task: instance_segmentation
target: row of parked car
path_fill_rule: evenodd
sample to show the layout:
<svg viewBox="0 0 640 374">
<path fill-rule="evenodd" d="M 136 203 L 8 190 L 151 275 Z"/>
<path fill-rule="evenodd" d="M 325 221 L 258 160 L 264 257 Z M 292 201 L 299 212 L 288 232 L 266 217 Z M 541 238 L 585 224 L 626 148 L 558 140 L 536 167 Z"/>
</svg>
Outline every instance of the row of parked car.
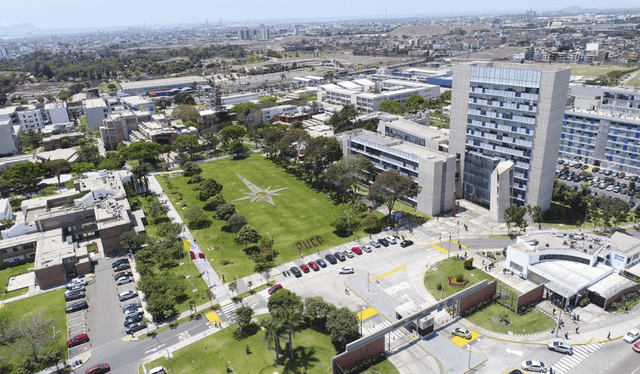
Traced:
<svg viewBox="0 0 640 374">
<path fill-rule="evenodd" d="M 86 287 L 87 283 L 85 279 L 81 278 L 76 278 L 67 284 L 64 296 L 67 302 L 85 298 L 86 296 Z M 89 337 L 85 332 L 71 337 L 67 342 L 67 347 L 70 348 L 83 344 L 89 341 Z M 68 314 L 89 308 L 88 303 L 84 300 L 69 304 L 64 310 Z"/>
<path fill-rule="evenodd" d="M 591 170 L 592 173 L 596 173 L 615 178 L 624 179 L 630 181 L 640 181 L 640 176 L 630 175 L 624 172 L 620 172 L 612 170 L 605 169 L 595 166 Z M 572 167 L 579 170 L 589 170 L 589 165 L 577 162 L 573 162 L 565 160 L 559 159 L 558 162 L 559 165 L 564 165 L 568 167 Z"/>
<path fill-rule="evenodd" d="M 123 305 L 122 310 L 124 321 L 124 326 L 126 334 L 131 334 L 142 329 L 146 328 L 146 324 L 142 321 L 144 317 L 144 309 L 140 303 L 131 303 Z M 128 259 L 122 259 L 113 263 L 112 267 L 115 273 L 114 278 L 117 286 L 123 285 L 133 281 L 133 275 L 130 269 L 130 264 Z M 121 302 L 134 298 L 138 296 L 138 291 L 131 289 L 119 293 L 118 297 Z"/>
<path fill-rule="evenodd" d="M 400 239 L 396 236 L 389 235 L 385 237 L 377 240 L 370 240 L 369 245 L 365 245 L 353 247 L 349 250 L 327 254 L 325 257 L 326 261 L 334 265 L 338 263 L 338 261 L 343 262 L 348 258 L 352 258 L 356 255 L 362 255 L 364 251 L 371 254 L 373 247 L 378 248 L 382 246 L 387 247 L 392 244 L 397 244 L 396 239 Z M 308 262 L 307 264 L 303 264 L 298 267 L 294 266 L 290 267 L 290 272 L 296 277 L 301 277 L 303 272 L 308 273 L 312 270 L 317 271 L 328 266 L 324 259 L 316 259 L 318 260 Z M 339 274 L 353 274 L 354 270 L 352 266 L 347 266 L 340 269 Z M 402 240 L 400 244 L 403 248 L 413 244 L 412 240 Z"/>
</svg>

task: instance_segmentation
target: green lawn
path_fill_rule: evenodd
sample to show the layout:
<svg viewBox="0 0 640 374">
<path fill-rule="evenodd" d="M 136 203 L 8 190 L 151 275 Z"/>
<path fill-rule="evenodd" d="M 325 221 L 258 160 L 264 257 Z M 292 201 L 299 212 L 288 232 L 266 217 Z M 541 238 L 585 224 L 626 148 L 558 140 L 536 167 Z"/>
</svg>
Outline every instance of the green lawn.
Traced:
<svg viewBox="0 0 640 374">
<path fill-rule="evenodd" d="M 150 195 L 138 195 L 139 200 L 145 213 L 146 218 L 148 223 L 145 227 L 145 231 L 147 232 L 148 236 L 155 236 L 157 232 L 157 225 L 164 222 L 169 222 L 168 216 L 163 215 L 156 220 L 147 213 L 147 208 L 151 203 L 155 202 L 159 202 L 158 198 L 154 196 Z"/>
<path fill-rule="evenodd" d="M 205 303 L 208 299 L 206 292 L 208 288 L 204 280 L 195 266 L 190 259 L 182 259 L 183 265 L 178 266 L 168 270 L 178 278 L 180 278 L 186 286 L 186 294 L 191 297 L 192 296 L 197 306 Z M 176 306 L 179 313 L 189 310 L 189 304 L 188 300 L 183 303 Z M 197 292 L 192 292 L 193 289 L 197 289 Z M 185 276 L 189 276 L 189 278 L 181 278 Z"/>
<path fill-rule="evenodd" d="M 561 67 L 571 67 L 571 75 L 585 76 L 592 77 L 597 77 L 605 74 L 611 71 L 616 70 L 622 70 L 627 69 L 623 66 L 614 66 L 610 65 L 604 66 L 580 65 L 573 64 L 571 65 L 558 65 Z"/>
<path fill-rule="evenodd" d="M 636 88 L 640 86 L 640 81 L 638 80 L 640 77 L 640 72 L 638 72 L 627 82 L 626 86 L 628 86 Z"/>
<path fill-rule="evenodd" d="M 296 333 L 293 339 L 293 343 L 295 358 L 291 360 L 283 358 L 281 366 L 274 366 L 275 358 L 275 350 L 267 348 L 264 338 L 264 332 L 260 329 L 253 335 L 240 340 L 236 340 L 233 333 L 236 328 L 227 328 L 175 352 L 171 362 L 174 373 L 189 374 L 221 374 L 226 372 L 228 360 L 236 373 L 249 373 L 272 374 L 276 372 L 283 374 L 290 373 L 326 374 L 330 372 L 331 358 L 337 354 L 328 336 L 309 329 L 302 330 Z M 148 369 L 161 365 L 170 371 L 171 366 L 168 360 L 162 358 L 144 365 Z M 281 344 L 284 351 L 288 341 L 287 337 L 282 337 Z M 250 354 L 245 353 L 248 345 Z M 395 373 L 392 371 L 384 371 L 384 373 Z"/>
<path fill-rule="evenodd" d="M 237 176 L 236 172 L 264 190 L 270 186 L 274 189 L 291 187 L 280 192 L 283 196 L 273 196 L 276 207 L 259 200 L 253 203 L 247 200 L 234 203 L 238 212 L 246 217 L 249 224 L 256 228 L 262 236 L 274 238 L 275 260 L 276 264 L 286 263 L 300 256 L 296 244 L 313 238 L 322 237 L 323 243 L 317 247 L 302 248 L 302 252 L 307 254 L 334 247 L 349 240 L 334 234 L 334 228 L 329 225 L 336 208 L 328 196 L 314 191 L 293 176 L 286 173 L 259 154 L 253 154 L 243 160 L 225 159 L 201 164 L 203 178 L 213 178 L 224 186 L 222 192 L 228 202 L 243 197 L 249 190 Z M 254 273 L 254 262 L 242 252 L 243 246 L 234 242 L 235 234 L 221 231 L 225 223 L 214 219 L 214 212 L 206 212 L 213 222 L 207 229 L 191 230 L 198 243 L 218 274 L 223 275 L 229 280 L 235 276 L 239 278 Z M 179 213 L 183 218 L 188 206 L 194 204 L 205 205 L 197 199 L 197 192 L 193 190 L 193 185 L 187 183 L 190 178 L 184 177 L 165 178 L 160 176 L 159 181 Z M 177 204 L 178 194 L 172 191 L 178 191 L 183 194 L 182 202 L 187 203 L 187 208 Z M 352 234 L 353 239 L 367 235 L 363 231 Z M 223 259 L 231 262 L 224 266 L 219 263 Z M 167 189 L 168 180 L 173 184 L 173 188 Z"/>
<path fill-rule="evenodd" d="M 385 359 L 385 360 L 377 364 L 372 366 L 366 370 L 361 373 L 362 374 L 394 374 L 398 373 L 399 374 L 399 372 L 395 366 L 387 359 Z"/>
<path fill-rule="evenodd" d="M 120 87 L 119 83 L 115 82 L 110 82 L 99 86 L 99 92 L 110 91 L 108 87 L 109 84 L 113 83 L 116 87 L 116 91 L 120 89 Z"/>
<path fill-rule="evenodd" d="M 28 291 L 28 288 L 24 288 L 12 291 L 13 292 L 7 292 L 7 288 L 9 278 L 18 275 L 28 272 L 35 265 L 32 263 L 29 263 L 22 265 L 5 269 L 0 271 L 0 284 L 3 287 L 2 291 L 4 291 L 0 295 L 0 300 L 5 300 L 17 296 L 21 295 L 27 291 Z"/>
<path fill-rule="evenodd" d="M 552 329 L 556 324 L 552 318 L 543 313 L 536 310 L 530 312 L 522 316 L 517 315 L 512 311 L 497 303 L 491 305 L 479 312 L 467 317 L 470 322 L 485 329 L 495 332 L 507 334 L 510 330 L 515 334 L 530 334 Z M 507 326 L 502 326 L 493 322 L 496 316 L 498 316 L 505 312 L 512 322 Z"/>
<path fill-rule="evenodd" d="M 66 341 L 68 340 L 66 315 L 64 311 L 66 304 L 64 297 L 64 289 L 51 291 L 35 296 L 5 304 L 0 307 L 0 314 L 3 318 L 7 318 L 12 321 L 25 314 L 37 311 L 42 311 L 46 317 L 56 319 L 54 323 L 57 339 L 64 357 L 68 357 L 68 351 L 66 348 Z M 6 346 L 0 346 L 0 357 L 11 357 L 12 352 L 10 348 Z M 57 345 L 53 341 L 47 348 L 58 351 Z M 51 327 L 45 334 L 53 334 L 53 330 Z M 15 369 L 9 373 L 16 373 Z M 20 360 L 17 357 L 15 361 Z"/>
<path fill-rule="evenodd" d="M 456 258 L 455 255 L 459 253 L 465 253 L 452 249 L 452 258 L 440 262 L 431 267 L 425 274 L 424 282 L 425 286 L 432 296 L 438 300 L 448 297 L 460 291 L 464 288 L 449 285 L 448 277 L 454 277 L 458 274 L 463 274 L 464 278 L 469 281 L 467 288 L 483 280 L 492 281 L 494 277 L 477 268 L 470 270 L 463 269 L 464 261 Z M 444 288 L 441 290 L 436 289 L 440 284 L 444 284 Z M 469 258 L 473 257 L 473 253 L 469 252 Z"/>
</svg>

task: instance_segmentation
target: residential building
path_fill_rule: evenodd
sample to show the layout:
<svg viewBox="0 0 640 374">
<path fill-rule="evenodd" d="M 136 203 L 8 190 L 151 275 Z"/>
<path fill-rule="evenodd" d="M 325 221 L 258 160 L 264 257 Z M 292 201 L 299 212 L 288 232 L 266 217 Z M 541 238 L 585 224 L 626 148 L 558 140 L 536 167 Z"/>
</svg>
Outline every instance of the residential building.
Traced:
<svg viewBox="0 0 640 374">
<path fill-rule="evenodd" d="M 145 98 L 140 96 L 128 96 L 126 97 L 121 97 L 119 100 L 122 105 L 126 108 L 135 111 L 143 111 L 148 112 L 155 115 L 155 108 L 154 101 Z"/>
<path fill-rule="evenodd" d="M 116 150 L 119 143 L 121 142 L 130 140 L 129 132 L 138 130 L 140 122 L 150 121 L 154 115 L 146 111 L 118 110 L 110 114 L 103 120 L 103 124 L 99 128 L 100 133 L 106 150 Z"/>
<path fill-rule="evenodd" d="M 454 188 L 456 164 L 456 157 L 440 150 L 440 142 L 446 142 L 446 137 L 436 129 L 399 120 L 386 123 L 380 122 L 379 129 L 395 136 L 389 136 L 361 129 L 351 131 L 338 135 L 337 139 L 341 145 L 345 156 L 359 154 L 369 158 L 379 171 L 396 170 L 400 173 L 411 177 L 422 189 L 417 196 L 410 197 L 404 202 L 420 211 L 430 215 L 437 215 L 450 210 L 454 201 Z"/>
<path fill-rule="evenodd" d="M 94 130 L 99 128 L 102 124 L 103 119 L 107 118 L 110 113 L 115 105 L 111 105 L 105 99 L 101 98 L 94 98 L 92 99 L 86 99 L 82 101 L 83 110 L 85 115 L 86 120 L 89 127 Z"/>
<path fill-rule="evenodd" d="M 547 66 L 494 63 L 471 63 L 454 67 L 454 75 L 451 112 L 450 152 L 460 159 L 456 189 L 457 197 L 464 198 L 486 206 L 491 205 L 491 175 L 501 161 L 513 161 L 513 187 L 511 191 L 511 204 L 517 206 L 542 206 L 543 213 L 550 207 L 558 148 L 562 130 L 562 117 L 564 112 L 571 69 Z"/>
<path fill-rule="evenodd" d="M 282 114 L 288 112 L 298 112 L 298 105 L 282 105 L 280 106 L 273 107 L 262 109 L 263 123 L 265 123 L 272 119 L 275 115 Z"/>
<path fill-rule="evenodd" d="M 16 155 L 19 150 L 19 140 L 15 133 L 14 127 L 9 119 L 0 120 L 0 156 Z"/>
<path fill-rule="evenodd" d="M 207 85 L 209 83 L 207 79 L 199 76 L 187 76 L 185 77 L 178 77 L 128 82 L 120 83 L 121 89 L 120 93 L 123 95 L 146 95 L 154 91 L 177 89 L 190 88 L 195 84 L 199 86 Z"/>
</svg>

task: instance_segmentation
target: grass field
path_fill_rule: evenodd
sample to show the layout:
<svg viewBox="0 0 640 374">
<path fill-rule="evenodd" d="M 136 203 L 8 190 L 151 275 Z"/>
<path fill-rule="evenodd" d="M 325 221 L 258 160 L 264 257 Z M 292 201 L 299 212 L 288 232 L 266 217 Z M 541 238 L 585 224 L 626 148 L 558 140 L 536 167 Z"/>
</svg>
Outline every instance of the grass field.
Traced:
<svg viewBox="0 0 640 374">
<path fill-rule="evenodd" d="M 627 82 L 626 86 L 628 86 L 636 88 L 640 86 L 640 81 L 638 80 L 640 77 L 640 72 L 638 72 Z"/>
<path fill-rule="evenodd" d="M 235 339 L 233 332 L 236 328 L 228 328 L 203 339 L 175 352 L 171 362 L 163 358 L 144 365 L 148 369 L 161 365 L 169 370 L 172 364 L 175 373 L 188 374 L 221 374 L 227 372 L 228 360 L 236 373 L 249 373 L 272 374 L 276 372 L 283 374 L 290 373 L 324 374 L 331 372 L 330 363 L 332 357 L 337 355 L 329 337 L 310 329 L 303 330 L 296 333 L 293 339 L 294 359 L 281 358 L 282 366 L 274 366 L 275 360 L 275 350 L 267 348 L 264 338 L 264 332 L 260 329 L 253 335 L 240 340 Z M 281 340 L 282 352 L 286 347 L 288 339 L 284 336 Z M 386 371 L 383 373 L 397 373 L 397 371 Z M 247 346 L 251 354 L 246 354 Z"/>
<path fill-rule="evenodd" d="M 605 66 L 579 65 L 557 65 L 560 67 L 567 67 L 571 68 L 571 75 L 585 76 L 592 77 L 597 77 L 605 74 L 611 71 L 618 70 L 627 69 L 623 66 L 613 66 L 609 65 Z"/>
<path fill-rule="evenodd" d="M 463 274 L 464 278 L 469 281 L 466 287 L 469 287 L 483 280 L 492 281 L 494 277 L 477 268 L 470 270 L 465 270 L 463 267 L 464 261 L 460 260 L 455 257 L 451 257 L 450 259 L 444 260 L 436 264 L 426 272 L 424 282 L 425 286 L 434 298 L 440 300 L 456 293 L 465 288 L 449 285 L 448 281 L 449 277 L 454 277 L 458 274 Z M 438 291 L 437 287 L 444 283 L 444 288 Z M 458 254 L 458 251 L 452 250 L 452 255 Z M 473 257 L 473 253 L 469 253 L 469 258 Z"/>
<path fill-rule="evenodd" d="M 238 212 L 247 218 L 248 224 L 256 228 L 262 236 L 274 238 L 275 264 L 283 264 L 300 256 L 296 244 L 309 239 L 321 237 L 324 242 L 318 246 L 308 248 L 302 247 L 302 253 L 308 254 L 347 242 L 348 238 L 339 237 L 329 224 L 337 208 L 327 196 L 314 191 L 293 176 L 286 173 L 259 154 L 254 154 L 242 160 L 226 159 L 201 164 L 203 178 L 213 178 L 224 186 L 222 192 L 228 202 L 243 197 L 249 190 L 235 173 L 240 174 L 258 187 L 265 189 L 270 186 L 274 189 L 291 187 L 280 192 L 283 196 L 273 196 L 276 207 L 260 200 L 252 203 L 249 199 L 234 203 Z M 191 230 L 198 243 L 218 274 L 225 275 L 227 281 L 235 276 L 239 278 L 254 273 L 254 262 L 242 252 L 243 246 L 234 242 L 235 234 L 220 230 L 226 223 L 214 219 L 214 212 L 206 212 L 213 222 L 207 229 Z M 166 178 L 160 177 L 159 181 L 179 213 L 183 217 L 189 205 L 205 205 L 197 199 L 197 193 L 188 182 L 189 178 L 183 177 Z M 177 204 L 178 194 L 172 194 L 174 190 L 182 193 L 186 207 Z M 363 232 L 352 233 L 352 239 L 368 235 Z M 175 188 L 167 189 L 167 180 L 170 180 Z M 224 266 L 219 263 L 223 259 L 231 262 Z"/>
<path fill-rule="evenodd" d="M 491 331 L 505 334 L 511 331 L 515 334 L 530 334 L 552 329 L 556 324 L 552 318 L 539 311 L 535 310 L 520 316 L 516 314 L 512 311 L 497 303 L 491 305 L 479 312 L 478 312 L 466 318 L 476 325 Z M 493 322 L 494 317 L 506 312 L 507 317 L 511 319 L 511 324 L 507 326 L 502 326 Z"/>
<path fill-rule="evenodd" d="M 21 295 L 27 291 L 28 291 L 28 288 L 19 289 L 11 292 L 7 292 L 7 288 L 9 278 L 21 274 L 28 272 L 35 265 L 32 263 L 28 263 L 23 265 L 22 265 L 5 269 L 0 271 L 0 284 L 3 288 L 2 291 L 3 291 L 0 295 L 0 300 L 5 300 L 17 296 Z"/>
<path fill-rule="evenodd" d="M 2 318 L 8 318 L 11 322 L 25 314 L 37 311 L 42 311 L 46 317 L 56 319 L 54 323 L 57 339 L 64 357 L 68 357 L 68 351 L 66 348 L 66 341 L 68 340 L 66 315 L 64 311 L 66 304 L 64 297 L 64 289 L 51 291 L 35 296 L 5 304 L 0 304 L 0 314 Z M 6 346 L 0 346 L 0 357 L 11 357 L 11 349 Z M 47 349 L 58 350 L 56 343 L 53 342 L 48 345 Z M 53 327 L 44 333 L 53 335 Z M 17 372 L 14 370 L 9 373 Z M 19 361 L 19 358 L 14 359 Z"/>
</svg>

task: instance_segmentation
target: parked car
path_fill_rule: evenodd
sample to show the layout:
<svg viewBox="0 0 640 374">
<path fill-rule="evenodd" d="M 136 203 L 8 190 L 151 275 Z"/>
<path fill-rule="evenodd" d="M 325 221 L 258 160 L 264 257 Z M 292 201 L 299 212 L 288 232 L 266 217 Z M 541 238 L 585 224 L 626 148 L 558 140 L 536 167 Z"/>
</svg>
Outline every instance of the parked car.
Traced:
<svg viewBox="0 0 640 374">
<path fill-rule="evenodd" d="M 270 295 L 283 288 L 281 284 L 276 284 L 272 286 L 268 289 L 268 294 Z"/>
<path fill-rule="evenodd" d="M 123 271 L 125 272 L 121 272 L 114 275 L 114 280 L 116 280 L 116 281 L 121 278 L 126 277 L 132 277 L 133 275 L 131 271 Z"/>
<path fill-rule="evenodd" d="M 528 361 L 523 361 L 521 365 L 523 370 L 532 371 L 546 373 L 548 369 L 547 365 L 544 363 L 539 361 L 527 360 Z"/>
<path fill-rule="evenodd" d="M 102 363 L 104 364 L 99 364 L 86 369 L 85 374 L 99 374 L 106 373 L 110 371 L 110 366 L 106 363 Z"/>
<path fill-rule="evenodd" d="M 640 353 L 640 343 L 635 343 L 632 347 L 632 349 L 636 352 Z"/>
<path fill-rule="evenodd" d="M 414 244 L 413 241 L 409 240 L 403 240 L 400 244 L 402 248 L 410 246 Z"/>
<path fill-rule="evenodd" d="M 111 264 L 112 268 L 114 268 L 114 269 L 119 266 L 125 264 L 129 264 L 129 263 L 128 259 L 120 259 Z"/>
<path fill-rule="evenodd" d="M 290 270 L 294 275 L 296 277 L 300 277 L 302 276 L 302 272 L 296 267 L 294 266 L 290 268 Z"/>
<path fill-rule="evenodd" d="M 326 262 L 322 259 L 318 259 L 314 262 L 318 263 L 316 264 L 323 268 L 327 267 L 327 266 Z"/>
<path fill-rule="evenodd" d="M 122 277 L 117 280 L 116 281 L 116 285 L 121 285 L 129 283 L 133 281 L 133 277 L 131 276 L 125 276 L 127 277 Z"/>
<path fill-rule="evenodd" d="M 347 267 L 342 267 L 339 272 L 339 274 L 353 274 L 354 272 L 354 268 L 350 266 L 345 266 Z"/>
<path fill-rule="evenodd" d="M 356 254 L 358 255 L 362 255 L 363 252 L 362 251 L 360 247 L 352 247 L 351 251 Z"/>
<path fill-rule="evenodd" d="M 85 309 L 88 309 L 88 303 L 85 301 L 80 301 L 72 304 L 65 308 L 65 311 L 67 314 Z"/>
<path fill-rule="evenodd" d="M 325 257 L 325 258 L 328 262 L 332 264 L 336 264 L 337 262 L 337 260 L 335 256 L 331 254 L 327 254 Z"/>
<path fill-rule="evenodd" d="M 143 315 L 144 313 L 144 312 L 143 308 L 136 308 L 138 309 L 133 309 L 125 311 L 124 314 L 124 318 L 126 319 L 133 316 L 139 315 Z"/>
<path fill-rule="evenodd" d="M 636 329 L 634 329 L 630 331 L 624 336 L 623 340 L 628 343 L 632 343 L 639 339 L 640 337 L 640 331 Z"/>
<path fill-rule="evenodd" d="M 85 290 L 86 290 L 84 285 L 74 285 L 76 286 L 69 287 L 65 292 L 65 294 L 68 294 L 74 292 L 85 292 Z"/>
<path fill-rule="evenodd" d="M 378 240 L 378 241 L 382 246 L 387 247 L 391 244 L 390 243 L 387 239 L 383 238 L 379 239 Z"/>
<path fill-rule="evenodd" d="M 67 347 L 71 348 L 72 347 L 82 344 L 89 341 L 89 336 L 85 333 L 84 333 L 76 335 L 67 341 Z"/>
<path fill-rule="evenodd" d="M 87 283 L 85 279 L 81 278 L 77 278 L 75 279 L 74 279 L 66 285 L 67 291 L 75 286 L 86 286 Z"/>
<path fill-rule="evenodd" d="M 600 168 L 598 167 L 593 167 L 592 170 L 593 173 L 601 171 L 600 170 Z"/>
<path fill-rule="evenodd" d="M 370 245 L 375 248 L 380 248 L 381 245 L 380 244 L 377 240 L 373 240 L 369 242 L 369 246 Z"/>
<path fill-rule="evenodd" d="M 130 264 L 128 262 L 117 266 L 117 267 L 114 268 L 115 273 L 116 272 L 120 272 L 125 270 L 130 269 Z"/>
<path fill-rule="evenodd" d="M 569 354 L 572 355 L 573 353 L 573 349 L 571 345 L 571 344 L 561 341 L 549 341 L 547 344 L 548 349 L 551 350 L 561 353 Z"/>
<path fill-rule="evenodd" d="M 468 329 L 457 327 L 452 332 L 452 334 L 457 336 L 462 337 L 466 339 L 470 339 L 472 338 L 472 334 L 471 333 Z"/>
<path fill-rule="evenodd" d="M 394 236 L 388 235 L 384 237 L 386 238 L 385 239 L 391 244 L 396 244 L 396 240 Z"/>
<path fill-rule="evenodd" d="M 364 251 L 368 253 L 371 253 L 372 251 L 372 247 L 368 245 L 364 245 L 360 248 Z"/>
<path fill-rule="evenodd" d="M 79 291 L 74 291 L 76 292 L 65 293 L 65 301 L 70 301 L 80 299 L 86 297 L 85 292 Z"/>
<path fill-rule="evenodd" d="M 143 315 L 134 315 L 136 316 L 132 316 L 125 319 L 124 324 L 125 329 L 127 326 L 137 322 L 141 322 L 144 317 Z"/>
<path fill-rule="evenodd" d="M 307 264 L 312 270 L 317 271 L 321 270 L 320 269 L 318 265 L 315 261 L 311 261 Z"/>
<path fill-rule="evenodd" d="M 137 322 L 135 323 L 134 323 L 125 327 L 125 331 L 127 334 L 131 334 L 135 332 L 145 328 L 146 326 L 146 324 L 141 322 Z"/>
<path fill-rule="evenodd" d="M 130 304 L 126 304 L 122 307 L 122 311 L 123 313 L 129 310 L 141 308 L 143 306 L 139 303 L 128 303 Z"/>
<path fill-rule="evenodd" d="M 138 292 L 134 290 L 128 290 L 123 292 L 118 295 L 119 299 L 121 302 L 132 298 L 137 296 L 138 294 Z"/>
<path fill-rule="evenodd" d="M 298 267 L 305 273 L 309 273 L 310 271 L 309 267 L 305 264 L 303 264 Z"/>
<path fill-rule="evenodd" d="M 167 374 L 164 368 L 165 367 L 160 366 L 158 367 L 152 368 L 152 369 L 146 372 L 146 374 Z"/>
</svg>

